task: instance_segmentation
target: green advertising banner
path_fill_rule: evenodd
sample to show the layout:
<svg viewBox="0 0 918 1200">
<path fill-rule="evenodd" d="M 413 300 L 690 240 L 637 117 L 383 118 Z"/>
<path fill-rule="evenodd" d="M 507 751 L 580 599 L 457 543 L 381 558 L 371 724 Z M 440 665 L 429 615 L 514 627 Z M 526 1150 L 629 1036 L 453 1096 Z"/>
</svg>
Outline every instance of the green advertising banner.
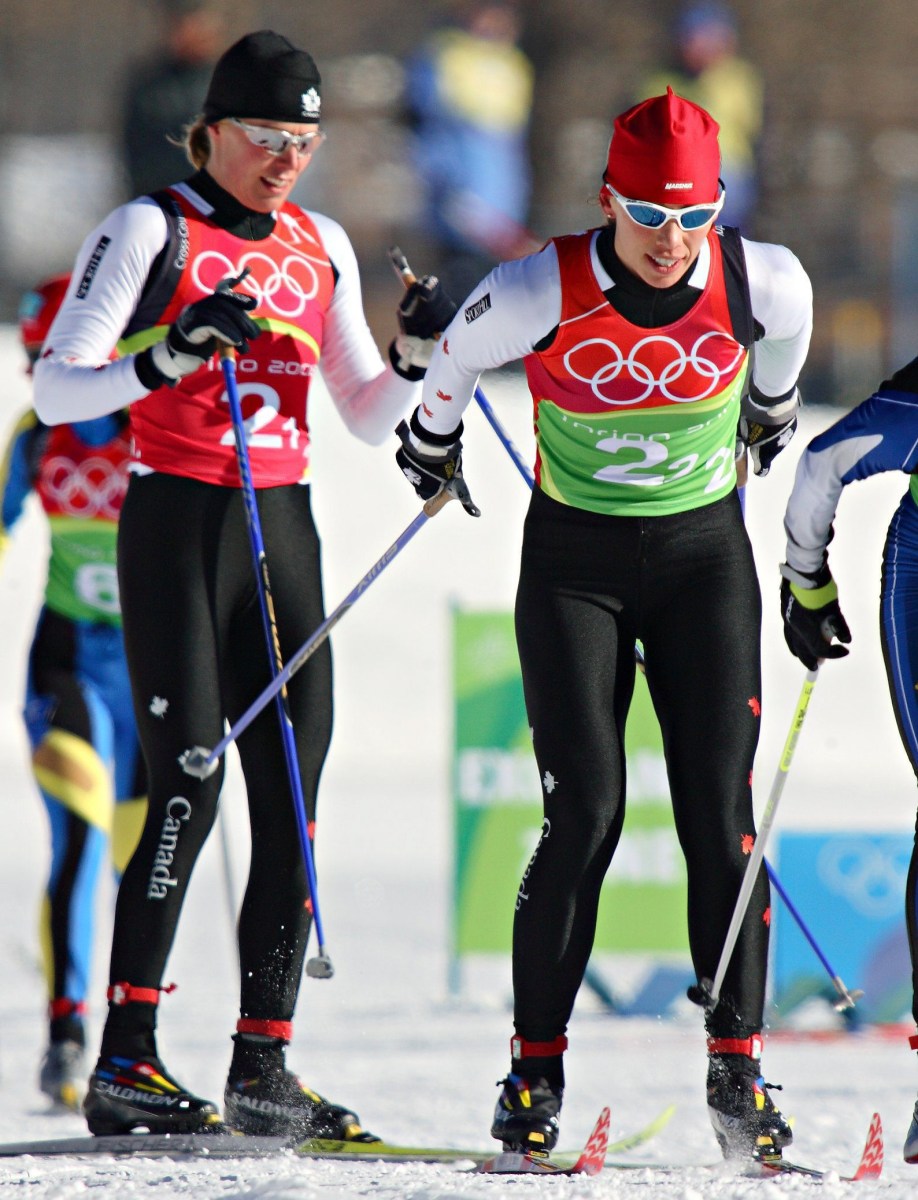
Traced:
<svg viewBox="0 0 918 1200">
<path fill-rule="evenodd" d="M 513 915 L 519 882 L 540 836 L 542 813 L 540 784 L 525 708 L 511 613 L 453 611 L 454 727 L 454 850 L 453 961 L 468 953 L 510 952 Z M 685 865 L 673 826 L 660 734 L 643 675 L 639 674 L 626 732 L 628 768 L 627 813 L 623 836 L 603 889 L 595 945 L 598 951 L 685 952 L 687 948 Z"/>
</svg>

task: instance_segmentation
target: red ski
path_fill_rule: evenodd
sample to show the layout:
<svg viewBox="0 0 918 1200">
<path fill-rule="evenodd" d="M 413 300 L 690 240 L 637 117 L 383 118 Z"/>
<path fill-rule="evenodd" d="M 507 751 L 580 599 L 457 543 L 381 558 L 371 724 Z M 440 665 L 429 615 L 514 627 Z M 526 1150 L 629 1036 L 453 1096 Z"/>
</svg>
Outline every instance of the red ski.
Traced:
<svg viewBox="0 0 918 1200">
<path fill-rule="evenodd" d="M 527 1153 L 515 1152 L 503 1152 L 478 1165 L 476 1169 L 479 1173 L 512 1174 L 528 1173 L 560 1175 L 598 1175 L 603 1168 L 608 1145 L 610 1122 L 610 1109 L 604 1107 L 583 1150 L 573 1166 L 563 1166 L 553 1162 L 548 1158 L 540 1158 Z"/>
</svg>

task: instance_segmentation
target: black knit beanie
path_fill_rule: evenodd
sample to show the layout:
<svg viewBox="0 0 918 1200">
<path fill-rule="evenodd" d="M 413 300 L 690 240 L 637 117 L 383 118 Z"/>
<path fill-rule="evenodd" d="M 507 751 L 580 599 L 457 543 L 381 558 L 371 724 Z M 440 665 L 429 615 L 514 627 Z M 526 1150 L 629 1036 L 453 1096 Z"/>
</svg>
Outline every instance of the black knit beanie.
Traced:
<svg viewBox="0 0 918 1200">
<path fill-rule="evenodd" d="M 314 60 L 306 51 L 298 49 L 286 38 L 272 31 L 264 30 L 246 35 L 229 48 L 216 63 L 204 103 L 203 114 L 209 124 L 227 117 L 251 118 L 294 123 L 319 122 L 321 105 L 320 91 L 321 79 Z"/>
</svg>

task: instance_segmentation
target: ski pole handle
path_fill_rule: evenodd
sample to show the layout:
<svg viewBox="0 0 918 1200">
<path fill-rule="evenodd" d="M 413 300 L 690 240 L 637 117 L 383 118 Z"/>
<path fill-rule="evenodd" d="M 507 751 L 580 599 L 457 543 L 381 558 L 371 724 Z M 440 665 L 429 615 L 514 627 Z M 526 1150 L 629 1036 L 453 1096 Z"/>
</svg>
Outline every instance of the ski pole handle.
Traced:
<svg viewBox="0 0 918 1200">
<path fill-rule="evenodd" d="M 507 452 L 529 488 L 534 488 L 535 484 L 534 474 L 496 415 L 492 406 L 483 392 L 480 386 L 476 386 L 474 394 L 476 402 Z M 398 246 L 394 245 L 389 248 L 389 258 L 396 272 L 402 280 L 406 288 L 416 282 L 416 277 L 411 269 L 406 256 Z M 436 333 L 435 338 L 441 336 Z"/>
</svg>

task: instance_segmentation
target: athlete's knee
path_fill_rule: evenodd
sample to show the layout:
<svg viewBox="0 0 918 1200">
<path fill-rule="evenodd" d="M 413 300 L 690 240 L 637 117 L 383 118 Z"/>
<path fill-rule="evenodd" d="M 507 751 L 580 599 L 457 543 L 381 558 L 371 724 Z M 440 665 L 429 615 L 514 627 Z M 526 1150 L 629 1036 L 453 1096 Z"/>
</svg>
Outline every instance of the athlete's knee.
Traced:
<svg viewBox="0 0 918 1200">
<path fill-rule="evenodd" d="M 111 830 L 113 799 L 110 773 L 96 750 L 88 741 L 64 730 L 51 728 L 35 749 L 32 756 L 32 767 L 38 785 L 45 796 L 61 805 L 80 819 L 106 833 Z"/>
</svg>

